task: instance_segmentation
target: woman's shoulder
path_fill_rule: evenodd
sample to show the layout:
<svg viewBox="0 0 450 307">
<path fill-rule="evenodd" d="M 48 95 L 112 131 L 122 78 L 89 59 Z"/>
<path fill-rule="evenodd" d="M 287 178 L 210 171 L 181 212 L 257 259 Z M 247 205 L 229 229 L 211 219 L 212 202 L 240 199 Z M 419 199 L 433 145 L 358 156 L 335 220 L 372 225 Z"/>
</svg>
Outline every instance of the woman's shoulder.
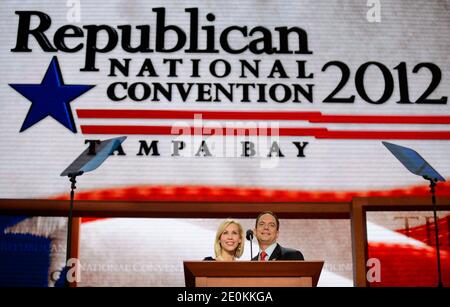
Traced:
<svg viewBox="0 0 450 307">
<path fill-rule="evenodd" d="M 213 257 L 209 256 L 210 257 L 206 257 L 202 260 L 207 261 L 215 261 L 215 259 Z"/>
</svg>

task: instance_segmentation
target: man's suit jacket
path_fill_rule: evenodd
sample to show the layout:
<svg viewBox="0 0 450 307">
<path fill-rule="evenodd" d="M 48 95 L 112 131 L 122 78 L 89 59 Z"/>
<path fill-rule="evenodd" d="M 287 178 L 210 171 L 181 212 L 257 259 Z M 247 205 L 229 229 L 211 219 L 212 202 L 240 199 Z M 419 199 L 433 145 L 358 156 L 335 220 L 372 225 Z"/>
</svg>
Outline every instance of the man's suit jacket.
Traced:
<svg viewBox="0 0 450 307">
<path fill-rule="evenodd" d="M 276 260 L 304 260 L 303 254 L 299 251 L 294 249 L 282 247 L 281 245 L 277 244 L 276 248 L 274 250 L 269 259 L 269 261 Z M 257 261 L 259 257 L 259 252 L 256 257 L 252 258 L 252 261 Z"/>
</svg>

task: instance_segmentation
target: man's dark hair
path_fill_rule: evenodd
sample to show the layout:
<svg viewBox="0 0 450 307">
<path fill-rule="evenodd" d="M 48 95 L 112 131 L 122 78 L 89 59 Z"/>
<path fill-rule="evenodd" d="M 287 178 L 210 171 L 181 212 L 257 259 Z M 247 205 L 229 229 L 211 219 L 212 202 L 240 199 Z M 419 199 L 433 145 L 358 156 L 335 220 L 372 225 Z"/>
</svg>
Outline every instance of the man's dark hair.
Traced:
<svg viewBox="0 0 450 307">
<path fill-rule="evenodd" d="M 261 212 L 256 219 L 255 226 L 256 229 L 258 224 L 258 223 L 261 216 L 267 214 L 268 214 L 274 217 L 276 221 L 277 226 L 277 230 L 279 230 L 279 226 L 280 226 L 279 220 L 275 213 L 274 213 L 271 211 L 263 211 L 265 212 Z"/>
</svg>

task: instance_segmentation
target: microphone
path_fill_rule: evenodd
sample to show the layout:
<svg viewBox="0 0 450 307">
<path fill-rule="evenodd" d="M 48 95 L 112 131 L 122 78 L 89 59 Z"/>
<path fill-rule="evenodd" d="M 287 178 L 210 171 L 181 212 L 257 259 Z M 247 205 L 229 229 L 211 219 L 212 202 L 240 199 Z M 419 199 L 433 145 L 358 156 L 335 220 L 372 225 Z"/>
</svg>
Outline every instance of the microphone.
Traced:
<svg viewBox="0 0 450 307">
<path fill-rule="evenodd" d="M 246 239 L 250 241 L 253 239 L 253 231 L 250 229 L 248 229 L 246 233 Z"/>
<path fill-rule="evenodd" d="M 246 231 L 246 239 L 250 241 L 251 258 L 250 260 L 252 260 L 253 256 L 252 247 L 252 240 L 254 235 L 252 230 L 250 229 Z"/>
</svg>

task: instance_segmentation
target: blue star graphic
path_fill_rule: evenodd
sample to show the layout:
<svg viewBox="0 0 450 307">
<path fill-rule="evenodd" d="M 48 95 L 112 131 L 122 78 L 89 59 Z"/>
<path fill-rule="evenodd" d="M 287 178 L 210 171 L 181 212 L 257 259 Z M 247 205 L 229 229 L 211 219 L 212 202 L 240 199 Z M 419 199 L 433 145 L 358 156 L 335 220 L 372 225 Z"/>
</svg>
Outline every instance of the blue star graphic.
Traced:
<svg viewBox="0 0 450 307">
<path fill-rule="evenodd" d="M 96 85 L 68 85 L 64 84 L 56 55 L 52 60 L 42 81 L 41 84 L 8 84 L 14 89 L 26 98 L 31 101 L 32 104 L 22 125 L 20 132 L 22 132 L 48 116 L 52 117 L 74 133 L 78 132 L 77 131 L 69 103 Z"/>
</svg>

